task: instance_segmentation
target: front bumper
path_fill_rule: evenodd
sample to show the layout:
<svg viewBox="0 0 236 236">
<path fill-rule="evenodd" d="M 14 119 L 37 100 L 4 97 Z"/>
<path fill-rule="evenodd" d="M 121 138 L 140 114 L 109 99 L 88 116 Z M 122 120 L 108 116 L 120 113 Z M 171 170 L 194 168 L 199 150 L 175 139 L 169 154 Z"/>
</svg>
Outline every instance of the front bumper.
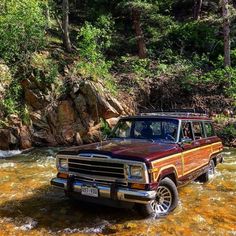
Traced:
<svg viewBox="0 0 236 236">
<path fill-rule="evenodd" d="M 136 203 L 147 204 L 148 202 L 156 197 L 156 191 L 150 191 L 131 189 L 124 187 L 117 186 L 113 185 L 93 184 L 85 182 L 78 180 L 65 179 L 59 178 L 53 178 L 51 181 L 51 185 L 57 188 L 64 190 L 65 192 L 74 193 L 81 195 L 81 192 L 82 186 L 86 185 L 95 186 L 98 190 L 99 194 L 98 198 L 101 199 L 110 199 L 119 201 L 123 201 L 132 203 Z M 87 198 L 92 198 L 97 199 L 97 197 L 89 197 Z"/>
</svg>

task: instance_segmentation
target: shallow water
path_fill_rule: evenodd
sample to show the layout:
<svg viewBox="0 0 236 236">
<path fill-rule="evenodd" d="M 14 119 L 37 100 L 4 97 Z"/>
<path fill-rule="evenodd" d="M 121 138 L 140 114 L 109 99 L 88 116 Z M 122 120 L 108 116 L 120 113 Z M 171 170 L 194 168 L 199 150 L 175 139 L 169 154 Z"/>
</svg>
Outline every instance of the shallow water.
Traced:
<svg viewBox="0 0 236 236">
<path fill-rule="evenodd" d="M 58 149 L 41 149 L 13 157 L 9 157 L 5 159 L 0 159 L 0 236 L 11 235 L 198 235 L 236 235 L 236 150 L 226 148 L 224 156 L 226 161 L 222 164 L 218 165 L 216 175 L 211 181 L 206 184 L 201 184 L 194 182 L 186 186 L 179 189 L 180 203 L 176 210 L 168 216 L 164 218 L 143 220 L 135 211 L 127 209 L 119 209 L 82 203 L 70 203 L 63 193 L 50 187 L 50 179 L 56 174 L 55 163 L 55 154 Z"/>
</svg>

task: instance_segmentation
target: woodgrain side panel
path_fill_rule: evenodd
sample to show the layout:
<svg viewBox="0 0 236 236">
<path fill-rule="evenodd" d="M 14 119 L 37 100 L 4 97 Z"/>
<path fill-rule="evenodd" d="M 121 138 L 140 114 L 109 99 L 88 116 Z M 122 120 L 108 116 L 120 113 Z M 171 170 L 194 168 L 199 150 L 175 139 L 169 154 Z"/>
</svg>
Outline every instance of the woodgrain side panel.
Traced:
<svg viewBox="0 0 236 236">
<path fill-rule="evenodd" d="M 208 165 L 209 162 L 212 155 L 220 152 L 223 150 L 223 146 L 221 142 L 217 142 L 212 144 L 194 148 L 177 154 L 172 155 L 153 161 L 151 164 L 152 170 L 151 168 L 152 179 L 155 183 L 156 182 L 161 174 L 164 170 L 172 168 L 174 170 L 177 177 L 178 178 L 182 177 L 204 166 Z"/>
</svg>

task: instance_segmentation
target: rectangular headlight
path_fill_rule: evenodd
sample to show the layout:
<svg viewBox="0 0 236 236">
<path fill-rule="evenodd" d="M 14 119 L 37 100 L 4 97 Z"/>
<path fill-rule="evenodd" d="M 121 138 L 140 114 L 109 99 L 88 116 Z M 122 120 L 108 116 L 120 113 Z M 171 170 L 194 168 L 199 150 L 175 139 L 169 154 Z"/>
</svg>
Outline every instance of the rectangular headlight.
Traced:
<svg viewBox="0 0 236 236">
<path fill-rule="evenodd" d="M 68 163 L 67 159 L 59 158 L 59 168 L 61 169 L 68 170 Z"/>
<path fill-rule="evenodd" d="M 137 178 L 141 179 L 143 175 L 142 171 L 143 171 L 142 167 L 140 166 L 130 166 L 130 177 L 133 178 Z"/>
</svg>

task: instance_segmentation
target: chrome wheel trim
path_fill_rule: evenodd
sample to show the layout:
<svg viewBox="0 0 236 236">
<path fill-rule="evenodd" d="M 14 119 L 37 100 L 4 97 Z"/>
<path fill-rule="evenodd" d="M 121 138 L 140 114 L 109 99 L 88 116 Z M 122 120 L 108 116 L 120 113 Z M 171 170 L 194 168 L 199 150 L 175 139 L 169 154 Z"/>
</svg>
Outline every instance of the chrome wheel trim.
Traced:
<svg viewBox="0 0 236 236">
<path fill-rule="evenodd" d="M 157 192 L 156 199 L 151 201 L 150 205 L 151 205 L 153 211 L 157 214 L 165 214 L 169 212 L 172 202 L 172 196 L 171 192 L 167 187 L 163 186 L 159 186 L 157 190 Z"/>
</svg>

